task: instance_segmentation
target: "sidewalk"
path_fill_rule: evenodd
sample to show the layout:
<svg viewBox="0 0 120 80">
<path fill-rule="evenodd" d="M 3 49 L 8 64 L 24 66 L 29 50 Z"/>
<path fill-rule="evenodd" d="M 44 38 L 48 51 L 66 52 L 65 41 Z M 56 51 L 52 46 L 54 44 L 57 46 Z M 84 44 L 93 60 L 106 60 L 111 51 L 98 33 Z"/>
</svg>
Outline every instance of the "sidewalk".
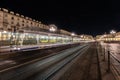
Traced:
<svg viewBox="0 0 120 80">
<path fill-rule="evenodd" d="M 115 80 L 115 79 L 112 73 L 110 71 L 108 74 L 107 69 L 107 63 L 104 63 L 103 60 L 103 56 L 101 56 L 101 51 L 99 47 L 96 47 L 96 46 L 94 43 L 85 53 L 80 56 L 79 55 L 76 59 L 71 62 L 66 66 L 57 74 L 55 75 L 56 76 L 51 79 L 54 80 Z M 60 74 L 61 73 L 63 74 Z"/>
<path fill-rule="evenodd" d="M 103 52 L 102 49 L 100 45 L 96 48 L 98 49 L 99 60 L 101 71 L 102 80 L 116 80 L 114 76 L 114 75 L 111 70 L 109 72 L 108 69 L 108 61 L 106 60 L 106 56 L 104 61 L 104 52 L 103 54 L 104 50 Z"/>
<path fill-rule="evenodd" d="M 80 55 L 78 56 L 68 64 L 62 69 L 60 70 L 62 71 L 58 72 L 58 76 L 56 73 L 55 77 L 54 77 L 50 80 L 100 80 L 99 77 L 100 77 L 99 75 L 100 73 L 98 72 L 97 57 L 96 51 L 95 49 L 95 45 L 91 45 L 84 53 L 80 53 Z M 61 73 L 63 74 L 60 74 Z"/>
</svg>

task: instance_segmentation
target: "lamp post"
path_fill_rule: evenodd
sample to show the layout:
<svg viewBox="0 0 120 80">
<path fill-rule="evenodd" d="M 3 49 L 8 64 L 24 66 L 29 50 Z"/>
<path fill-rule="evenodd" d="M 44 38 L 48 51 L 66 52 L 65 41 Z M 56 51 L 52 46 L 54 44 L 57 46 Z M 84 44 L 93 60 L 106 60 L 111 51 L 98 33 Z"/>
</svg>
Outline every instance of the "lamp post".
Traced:
<svg viewBox="0 0 120 80">
<path fill-rule="evenodd" d="M 51 32 L 55 32 L 57 30 L 53 27 L 50 27 L 49 31 Z"/>
<path fill-rule="evenodd" d="M 12 48 L 13 42 L 13 34 L 11 30 L 10 35 L 11 33 L 10 40 L 10 48 Z"/>
<path fill-rule="evenodd" d="M 111 64 L 110 59 L 110 51 L 109 46 L 107 46 L 108 50 L 107 52 L 108 54 L 107 53 L 108 59 L 108 67 L 107 71 L 110 72 L 110 62 Z M 116 37 L 115 36 L 114 34 L 117 32 L 115 30 L 111 30 L 110 33 L 111 35 L 112 33 L 112 38 Z"/>
<path fill-rule="evenodd" d="M 55 28 L 51 26 L 49 29 L 50 32 L 55 32 L 57 30 Z M 48 34 L 48 42 L 50 42 L 50 34 Z"/>
<path fill-rule="evenodd" d="M 15 38 L 15 46 L 16 44 L 16 26 L 14 26 L 14 30 Z"/>
<path fill-rule="evenodd" d="M 111 34 L 115 34 L 117 32 L 115 30 L 111 30 L 110 33 Z"/>
<path fill-rule="evenodd" d="M 84 35 L 81 35 L 80 37 L 83 42 L 84 39 Z"/>
<path fill-rule="evenodd" d="M 74 39 L 75 33 L 73 31 L 71 34 L 72 38 L 72 43 L 73 41 L 73 37 Z"/>
<path fill-rule="evenodd" d="M 115 36 L 116 31 L 115 30 L 111 30 L 110 33 L 112 36 L 112 40 L 115 40 L 113 39 Z"/>
<path fill-rule="evenodd" d="M 10 43 L 10 47 L 13 47 L 13 45 L 16 45 L 16 26 L 13 26 L 13 28 L 11 32 L 11 37 L 10 41 L 11 39 Z M 14 42 L 14 43 L 13 44 L 13 42 Z"/>
</svg>

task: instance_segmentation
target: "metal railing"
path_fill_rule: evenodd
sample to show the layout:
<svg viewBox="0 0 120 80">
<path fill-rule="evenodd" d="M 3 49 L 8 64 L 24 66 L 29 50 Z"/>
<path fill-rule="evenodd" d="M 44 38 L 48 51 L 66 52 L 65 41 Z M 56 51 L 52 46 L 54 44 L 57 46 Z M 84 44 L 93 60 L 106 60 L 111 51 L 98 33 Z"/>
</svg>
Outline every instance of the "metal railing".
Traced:
<svg viewBox="0 0 120 80">
<path fill-rule="evenodd" d="M 103 54 L 104 52 L 104 61 L 107 61 L 107 72 L 110 72 L 110 70 L 113 74 L 116 80 L 120 80 L 120 59 L 118 59 L 117 56 L 116 58 L 114 54 L 116 53 L 112 52 L 109 50 L 106 51 L 105 47 L 104 49 L 103 47 L 104 51 Z M 107 52 L 107 53 L 106 54 L 106 52 Z"/>
</svg>

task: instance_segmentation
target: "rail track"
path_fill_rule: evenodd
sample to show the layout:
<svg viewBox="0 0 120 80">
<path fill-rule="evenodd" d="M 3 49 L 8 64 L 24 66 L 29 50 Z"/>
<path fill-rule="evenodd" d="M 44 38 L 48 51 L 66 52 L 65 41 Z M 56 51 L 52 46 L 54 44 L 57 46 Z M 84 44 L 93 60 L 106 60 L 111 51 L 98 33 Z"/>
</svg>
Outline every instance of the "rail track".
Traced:
<svg viewBox="0 0 120 80">
<path fill-rule="evenodd" d="M 86 44 L 81 46 L 77 46 L 73 48 L 72 48 L 59 52 L 54 55 L 46 57 L 42 59 L 37 59 L 30 62 L 25 63 L 20 65 L 14 66 L 14 67 L 3 70 L 0 71 L 0 73 L 1 77 L 2 75 L 1 80 L 21 80 L 25 79 L 28 80 L 28 79 L 31 75 L 33 78 L 34 74 L 38 73 L 38 72 L 43 74 L 44 72 L 45 76 L 44 74 L 45 77 L 39 80 L 44 80 L 44 78 L 48 78 L 56 72 L 74 58 L 79 54 L 80 54 L 81 50 L 84 50 L 85 47 L 88 47 L 88 45 Z M 45 73 L 47 72 L 43 70 L 47 70 L 45 69 L 50 69 L 46 71 L 51 71 L 53 71 L 48 73 L 53 73 L 51 74 L 47 74 Z M 42 74 L 41 76 L 43 76 Z M 46 77 L 47 76 L 49 77 Z"/>
<path fill-rule="evenodd" d="M 7 68 L 20 64 L 33 60 L 38 58 L 42 58 L 56 54 L 58 52 L 64 51 L 64 50 L 80 45 L 78 44 L 73 44 L 75 45 L 70 45 L 60 46 L 48 48 L 36 50 L 31 51 L 27 51 L 15 53 L 11 56 L 9 56 L 9 57 L 2 60 L 1 59 L 1 63 L 3 61 L 14 61 L 12 64 L 12 62 L 8 64 L 7 63 L 3 65 L 0 66 L 0 70 L 2 70 L 6 68 Z M 5 56 L 7 56 L 6 54 Z"/>
</svg>

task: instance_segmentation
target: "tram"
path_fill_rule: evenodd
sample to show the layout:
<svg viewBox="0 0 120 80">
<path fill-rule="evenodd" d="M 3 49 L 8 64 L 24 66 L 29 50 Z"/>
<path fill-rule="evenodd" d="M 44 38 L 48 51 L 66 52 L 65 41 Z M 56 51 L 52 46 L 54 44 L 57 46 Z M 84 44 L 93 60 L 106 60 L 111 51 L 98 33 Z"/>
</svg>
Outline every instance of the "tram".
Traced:
<svg viewBox="0 0 120 80">
<path fill-rule="evenodd" d="M 47 44 L 51 44 L 60 43 L 64 43 L 79 42 L 80 40 L 80 38 L 78 37 L 73 37 L 69 35 L 59 34 L 44 32 L 27 31 L 23 32 L 16 32 L 16 33 L 5 31 L 0 31 L 0 44 L 1 46 L 14 45 L 32 45 Z"/>
</svg>

